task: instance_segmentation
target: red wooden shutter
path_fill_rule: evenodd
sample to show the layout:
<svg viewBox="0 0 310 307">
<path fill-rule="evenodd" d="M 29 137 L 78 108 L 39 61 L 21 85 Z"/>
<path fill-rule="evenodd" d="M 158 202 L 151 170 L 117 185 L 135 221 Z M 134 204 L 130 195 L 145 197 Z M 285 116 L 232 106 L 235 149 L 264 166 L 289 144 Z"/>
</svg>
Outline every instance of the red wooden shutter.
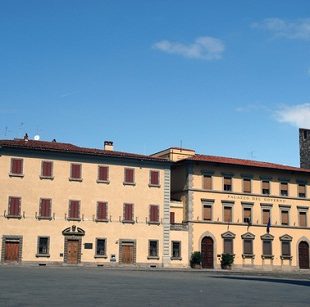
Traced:
<svg viewBox="0 0 310 307">
<path fill-rule="evenodd" d="M 21 208 L 21 199 L 17 197 L 10 197 L 9 200 L 9 215 L 14 216 L 20 216 Z"/>
<path fill-rule="evenodd" d="M 159 207 L 156 205 L 151 205 L 150 208 L 150 222 L 158 222 L 159 220 Z"/>
<path fill-rule="evenodd" d="M 230 207 L 224 207 L 224 222 L 232 222 L 232 208 Z"/>
<path fill-rule="evenodd" d="M 79 216 L 79 201 L 70 201 L 69 212 L 69 218 L 77 218 L 78 220 Z"/>
<path fill-rule="evenodd" d="M 243 192 L 246 193 L 251 193 L 251 180 L 249 179 L 243 179 Z"/>
<path fill-rule="evenodd" d="M 299 226 L 307 226 L 307 217 L 306 212 L 299 212 Z"/>
<path fill-rule="evenodd" d="M 107 203 L 105 202 L 98 202 L 97 205 L 97 219 L 100 220 L 107 220 Z"/>
<path fill-rule="evenodd" d="M 45 177 L 52 177 L 52 162 L 48 161 L 42 161 L 42 176 Z"/>
<path fill-rule="evenodd" d="M 99 166 L 98 169 L 98 180 L 101 181 L 108 181 L 108 167 L 106 166 Z"/>
<path fill-rule="evenodd" d="M 124 204 L 124 220 L 127 221 L 132 221 L 133 219 L 133 204 Z"/>
<path fill-rule="evenodd" d="M 125 183 L 134 183 L 134 169 L 132 169 L 126 168 L 125 171 L 125 177 L 124 179 Z"/>
<path fill-rule="evenodd" d="M 281 212 L 282 225 L 288 225 L 289 223 L 289 212 L 284 210 L 282 211 Z"/>
<path fill-rule="evenodd" d="M 203 219 L 206 220 L 211 220 L 212 218 L 212 206 L 210 205 L 204 205 L 203 210 Z"/>
<path fill-rule="evenodd" d="M 79 164 L 71 164 L 71 178 L 76 179 L 81 179 L 81 165 Z"/>
<path fill-rule="evenodd" d="M 159 171 L 150 171 L 150 184 L 153 185 L 159 185 Z"/>
<path fill-rule="evenodd" d="M 51 200 L 49 199 L 41 199 L 40 210 L 40 216 L 43 217 L 51 217 Z"/>
<path fill-rule="evenodd" d="M 170 212 L 170 224 L 175 224 L 175 212 Z"/>
<path fill-rule="evenodd" d="M 270 214 L 270 210 L 268 209 L 263 209 L 263 224 L 267 224 L 269 220 Z"/>
<path fill-rule="evenodd" d="M 11 161 L 11 173 L 14 174 L 23 174 L 23 159 L 18 159 L 12 158 Z"/>
</svg>

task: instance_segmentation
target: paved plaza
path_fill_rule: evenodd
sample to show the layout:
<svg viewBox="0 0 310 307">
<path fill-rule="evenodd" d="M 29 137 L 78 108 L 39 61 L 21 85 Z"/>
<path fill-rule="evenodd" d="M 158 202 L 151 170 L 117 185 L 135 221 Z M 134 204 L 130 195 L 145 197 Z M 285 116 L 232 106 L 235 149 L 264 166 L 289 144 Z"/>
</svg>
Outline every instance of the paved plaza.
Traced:
<svg viewBox="0 0 310 307">
<path fill-rule="evenodd" d="M 233 272 L 189 271 L 133 270 L 108 269 L 100 267 L 34 267 L 0 266 L 0 306 L 149 306 L 282 306 L 310 306 L 310 275 L 304 274 L 258 274 L 248 274 Z"/>
</svg>

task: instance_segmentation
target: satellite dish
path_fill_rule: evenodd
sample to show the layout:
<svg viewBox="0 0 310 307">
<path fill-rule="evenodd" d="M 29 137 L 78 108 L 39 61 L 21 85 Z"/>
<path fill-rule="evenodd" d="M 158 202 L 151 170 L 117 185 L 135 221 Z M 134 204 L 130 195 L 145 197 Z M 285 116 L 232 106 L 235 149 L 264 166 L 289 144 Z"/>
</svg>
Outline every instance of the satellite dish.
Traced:
<svg viewBox="0 0 310 307">
<path fill-rule="evenodd" d="M 40 140 L 40 136 L 39 135 L 35 135 L 34 138 L 34 140 L 38 140 L 36 141 Z"/>
</svg>

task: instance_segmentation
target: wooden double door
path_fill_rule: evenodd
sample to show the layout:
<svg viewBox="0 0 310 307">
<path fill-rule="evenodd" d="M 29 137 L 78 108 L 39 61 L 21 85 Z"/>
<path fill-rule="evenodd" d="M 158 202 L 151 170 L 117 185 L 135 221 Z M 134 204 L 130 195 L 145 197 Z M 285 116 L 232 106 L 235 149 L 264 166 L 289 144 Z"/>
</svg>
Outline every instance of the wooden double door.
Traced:
<svg viewBox="0 0 310 307">
<path fill-rule="evenodd" d="M 134 264 L 135 260 L 135 254 L 134 256 L 135 251 L 134 244 L 133 242 L 125 242 L 121 244 L 121 257 L 120 262 L 124 264 Z"/>
<path fill-rule="evenodd" d="M 79 263 L 80 255 L 80 240 L 68 239 L 66 243 L 67 245 L 67 252 L 66 263 L 69 264 L 77 264 Z"/>
<path fill-rule="evenodd" d="M 19 246 L 20 242 L 16 241 L 6 241 L 5 244 L 5 254 L 4 258 L 5 262 L 19 262 Z"/>
<path fill-rule="evenodd" d="M 309 269 L 309 244 L 305 241 L 301 241 L 303 242 L 300 242 L 298 247 L 299 259 L 299 265 L 300 269 Z"/>
<path fill-rule="evenodd" d="M 210 237 L 204 237 L 201 243 L 201 250 L 202 266 L 203 268 L 207 268 L 211 269 L 214 268 L 214 243 L 212 238 Z"/>
</svg>

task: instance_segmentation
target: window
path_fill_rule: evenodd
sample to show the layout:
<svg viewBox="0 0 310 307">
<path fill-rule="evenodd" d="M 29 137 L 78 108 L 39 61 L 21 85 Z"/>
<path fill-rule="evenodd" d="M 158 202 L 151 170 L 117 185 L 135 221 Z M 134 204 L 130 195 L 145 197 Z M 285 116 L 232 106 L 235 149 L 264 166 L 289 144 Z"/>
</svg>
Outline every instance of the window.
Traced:
<svg viewBox="0 0 310 307">
<path fill-rule="evenodd" d="M 41 178 L 52 178 L 53 174 L 53 162 L 49 161 L 42 161 L 41 166 Z"/>
<path fill-rule="evenodd" d="M 242 257 L 245 258 L 254 258 L 253 249 L 253 242 L 255 238 L 255 236 L 251 233 L 249 232 L 244 234 L 240 237 L 243 239 L 243 252 Z"/>
<path fill-rule="evenodd" d="M 39 215 L 38 219 L 50 219 L 51 217 L 51 199 L 42 199 L 40 200 Z"/>
<path fill-rule="evenodd" d="M 81 169 L 81 164 L 77 164 L 73 163 L 71 164 L 70 179 L 71 180 L 76 180 L 78 181 L 82 180 L 81 174 L 82 176 Z"/>
<path fill-rule="evenodd" d="M 224 177 L 224 191 L 232 191 L 232 178 L 230 177 Z"/>
<path fill-rule="evenodd" d="M 271 194 L 270 193 L 270 182 L 265 180 L 263 180 L 262 183 L 262 194 L 267 195 Z"/>
<path fill-rule="evenodd" d="M 281 182 L 280 185 L 280 195 L 283 196 L 288 196 L 288 183 L 286 182 Z"/>
<path fill-rule="evenodd" d="M 251 207 L 243 207 L 243 222 L 249 224 L 251 223 L 252 219 L 252 211 Z"/>
<path fill-rule="evenodd" d="M 149 212 L 150 210 L 149 215 L 149 223 L 159 223 L 159 206 L 157 205 L 150 205 Z"/>
<path fill-rule="evenodd" d="M 305 211 L 299 211 L 299 226 L 304 227 L 308 226 L 307 225 L 307 212 Z"/>
<path fill-rule="evenodd" d="M 21 198 L 17 197 L 9 197 L 8 212 L 8 217 L 13 217 L 20 218 L 21 216 Z"/>
<path fill-rule="evenodd" d="M 170 212 L 170 224 L 175 224 L 175 212 Z"/>
<path fill-rule="evenodd" d="M 208 175 L 204 175 L 203 178 L 203 186 L 202 188 L 206 190 L 212 190 L 212 176 Z"/>
<path fill-rule="evenodd" d="M 159 171 L 157 171 L 151 170 L 150 173 L 150 178 L 149 185 L 152 186 L 158 186 L 160 185 L 159 176 Z"/>
<path fill-rule="evenodd" d="M 17 176 L 22 176 L 23 174 L 23 159 L 13 158 L 11 160 L 11 166 L 10 175 Z"/>
<path fill-rule="evenodd" d="M 291 245 L 292 237 L 288 235 L 284 235 L 280 237 L 281 245 L 281 259 L 291 259 Z"/>
<path fill-rule="evenodd" d="M 212 205 L 205 204 L 204 206 L 203 204 L 203 220 L 210 221 L 212 220 Z"/>
<path fill-rule="evenodd" d="M 132 223 L 134 222 L 133 217 L 134 217 L 133 214 L 133 204 L 125 203 L 123 207 L 123 222 L 126 223 Z"/>
<path fill-rule="evenodd" d="M 74 200 L 70 200 L 69 203 L 69 208 L 68 219 L 75 220 L 80 220 L 80 201 Z"/>
<path fill-rule="evenodd" d="M 156 259 L 160 258 L 158 256 L 158 241 L 156 240 L 149 240 L 149 253 L 148 258 L 151 259 Z"/>
<path fill-rule="evenodd" d="M 224 206 L 224 217 L 223 221 L 227 223 L 233 222 L 232 221 L 232 207 L 230 206 Z"/>
<path fill-rule="evenodd" d="M 262 224 L 263 224 L 267 225 L 269 221 L 270 215 L 270 209 L 263 209 L 262 212 Z"/>
<path fill-rule="evenodd" d="M 179 241 L 172 241 L 172 257 L 170 258 L 175 259 L 181 259 L 181 242 Z"/>
<path fill-rule="evenodd" d="M 298 197 L 303 198 L 307 197 L 306 196 L 306 188 L 305 184 L 298 184 Z"/>
<path fill-rule="evenodd" d="M 246 193 L 251 193 L 251 179 L 244 178 L 243 181 L 243 192 Z"/>
<path fill-rule="evenodd" d="M 133 184 L 135 183 L 134 178 L 134 169 L 132 168 L 125 168 L 124 173 L 124 184 Z"/>
<path fill-rule="evenodd" d="M 38 244 L 37 253 L 37 257 L 48 257 L 49 255 L 49 237 L 38 237 Z"/>
<path fill-rule="evenodd" d="M 99 257 L 105 257 L 106 255 L 106 239 L 97 238 L 96 241 L 96 255 L 94 256 Z"/>
<path fill-rule="evenodd" d="M 289 225 L 289 213 L 288 209 L 281 209 L 281 225 Z"/>
<path fill-rule="evenodd" d="M 108 221 L 107 208 L 107 202 L 97 202 L 96 220 L 97 221 Z"/>
<path fill-rule="evenodd" d="M 232 256 L 233 252 L 233 239 L 229 238 L 224 238 L 224 253 L 227 254 L 231 254 Z"/>
<path fill-rule="evenodd" d="M 272 241 L 274 238 L 273 236 L 269 234 L 264 234 L 266 235 L 261 236 L 263 246 L 262 249 L 262 258 L 273 258 L 272 251 Z"/>
<path fill-rule="evenodd" d="M 109 167 L 107 166 L 98 166 L 98 177 L 97 182 L 106 182 L 106 184 L 109 180 Z"/>
</svg>

